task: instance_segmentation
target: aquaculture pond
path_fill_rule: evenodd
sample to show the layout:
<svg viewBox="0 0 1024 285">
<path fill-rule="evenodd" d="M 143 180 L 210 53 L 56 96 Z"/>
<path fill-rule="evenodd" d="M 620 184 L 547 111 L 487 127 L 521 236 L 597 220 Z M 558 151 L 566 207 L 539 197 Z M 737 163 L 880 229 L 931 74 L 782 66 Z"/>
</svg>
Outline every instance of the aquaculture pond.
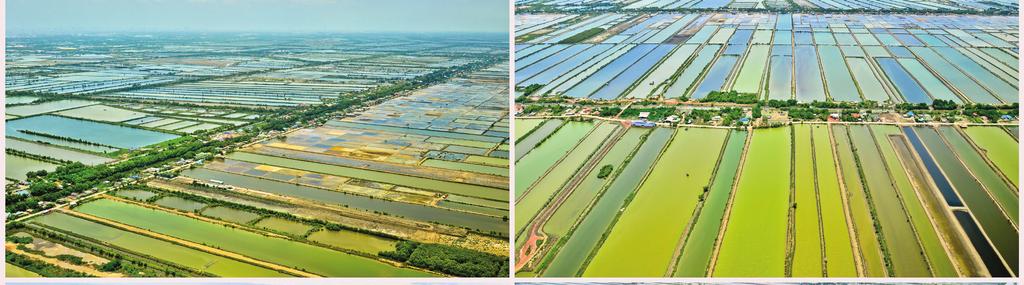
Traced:
<svg viewBox="0 0 1024 285">
<path fill-rule="evenodd" d="M 633 86 L 635 82 L 666 55 L 673 50 L 675 45 L 659 45 L 654 49 L 627 69 L 623 71 L 603 87 L 590 96 L 591 98 L 598 99 L 614 99 L 620 97 L 629 87 Z"/>
<path fill-rule="evenodd" d="M 340 248 L 353 250 L 375 255 L 383 251 L 390 251 L 395 249 L 396 240 L 357 232 L 344 230 L 340 231 L 320 230 L 307 235 L 307 239 L 330 246 Z"/>
<path fill-rule="evenodd" d="M 650 170 L 665 146 L 672 137 L 674 130 L 667 128 L 657 128 L 650 133 L 622 171 L 597 201 L 559 251 L 555 255 L 547 268 L 543 273 L 544 276 L 577 276 L 582 269 L 584 264 L 603 236 L 623 206 L 627 197 L 631 195 Z"/>
<path fill-rule="evenodd" d="M 876 58 L 876 62 L 888 77 L 892 83 L 902 96 L 904 101 L 911 103 L 931 103 L 932 99 L 921 86 L 918 82 L 916 82 L 906 70 L 893 58 Z"/>
<path fill-rule="evenodd" d="M 946 146 L 935 129 L 924 127 L 913 127 L 912 131 L 920 137 L 920 141 L 934 157 L 941 169 L 945 173 L 971 213 L 977 220 L 981 229 L 992 243 L 999 255 L 1003 256 L 1010 268 L 1017 268 L 1018 246 L 1016 240 L 1019 234 L 1013 224 L 996 203 L 985 191 L 981 184 L 971 174 L 957 158 L 952 150 Z M 904 128 L 905 134 L 911 129 Z M 911 140 L 913 144 L 916 140 Z"/>
<path fill-rule="evenodd" d="M 990 166 L 990 165 L 975 149 L 967 140 L 956 127 L 948 126 L 940 126 L 939 131 L 943 137 L 956 153 L 960 159 L 971 172 L 974 176 L 985 188 L 994 201 L 999 204 L 1003 211 L 1015 224 L 1019 221 L 1018 214 L 1018 191 L 1006 182 L 998 172 Z"/>
<path fill-rule="evenodd" d="M 314 227 L 300 222 L 298 222 L 275 217 L 267 217 L 256 222 L 253 226 L 276 232 L 297 236 L 303 236 Z"/>
<path fill-rule="evenodd" d="M 194 201 L 172 196 L 167 196 L 169 197 L 164 197 L 154 202 L 154 204 L 187 212 L 192 212 L 206 207 L 206 204 L 199 202 Z"/>
<path fill-rule="evenodd" d="M 105 242 L 116 247 L 133 252 L 150 256 L 197 271 L 225 277 L 286 277 L 290 275 L 194 249 L 178 245 L 174 243 L 153 238 L 118 229 L 80 218 L 61 213 L 51 213 L 30 220 L 31 223 L 69 232 L 74 235 Z"/>
<path fill-rule="evenodd" d="M 912 165 L 907 165 L 899 159 L 896 149 L 892 143 L 894 137 L 900 140 L 903 144 L 899 127 L 887 125 L 873 125 L 869 128 L 880 151 L 904 209 L 917 234 L 917 238 L 925 254 L 933 276 L 946 277 L 957 277 L 957 272 L 939 238 L 932 221 L 928 215 L 913 185 L 926 185 L 921 177 L 914 177 L 922 173 L 916 164 Z"/>
<path fill-rule="evenodd" d="M 852 246 L 855 241 L 850 239 L 849 228 L 851 223 L 848 219 L 845 208 L 844 194 L 840 186 L 840 179 L 837 175 L 836 157 L 833 152 L 830 129 L 827 125 L 816 125 L 811 128 L 811 139 L 813 143 L 814 173 L 816 181 L 820 214 L 822 241 L 825 245 L 823 254 L 826 259 L 825 268 L 829 277 L 856 277 L 858 274 L 855 262 L 855 254 Z"/>
<path fill-rule="evenodd" d="M 986 239 L 982 231 L 971 217 L 971 214 L 965 211 L 952 211 L 971 242 L 974 246 L 989 272 L 993 277 L 1008 277 L 1012 276 L 1001 261 L 998 255 Z"/>
<path fill-rule="evenodd" d="M 929 268 L 913 228 L 902 206 L 893 182 L 895 179 L 891 178 L 867 125 L 851 125 L 848 130 L 867 189 L 874 214 L 881 228 L 881 234 L 888 249 L 894 276 L 930 276 Z"/>
<path fill-rule="evenodd" d="M 743 62 L 741 71 L 740 70 L 732 89 L 742 93 L 760 93 L 763 74 L 765 71 L 766 64 L 769 54 L 770 46 L 766 45 L 753 45 L 750 49 Z"/>
<path fill-rule="evenodd" d="M 573 191 L 571 195 L 552 215 L 544 226 L 544 232 L 555 237 L 563 237 L 595 198 L 604 190 L 604 186 L 615 179 L 615 173 L 621 168 L 621 164 L 625 162 L 624 158 L 628 157 L 639 145 L 642 136 L 649 133 L 649 129 L 639 128 L 630 128 L 624 135 L 614 142 L 614 146 L 603 156 L 594 169 L 589 172 L 586 177 Z M 605 166 L 612 167 L 612 173 L 603 178 L 599 178 L 601 171 Z"/>
<path fill-rule="evenodd" d="M 983 154 L 997 167 L 1006 178 L 1019 187 L 1019 167 L 1018 162 L 1019 155 L 1018 142 L 1012 138 L 1017 134 L 1011 135 L 1002 129 L 997 127 L 989 127 L 980 126 L 965 128 L 965 132 L 977 146 L 981 149 Z"/>
<path fill-rule="evenodd" d="M 681 69 L 685 63 L 694 53 L 699 46 L 687 44 L 681 45 L 677 48 L 669 55 L 654 69 L 644 78 L 628 93 L 627 97 L 632 98 L 645 98 L 649 96 L 661 95 L 672 76 L 676 74 Z"/>
<path fill-rule="evenodd" d="M 823 258 L 820 225 L 820 218 L 816 191 L 814 150 L 811 144 L 812 126 L 803 124 L 793 126 L 793 136 L 794 166 L 792 175 L 794 179 L 794 202 L 797 206 L 793 215 L 794 241 L 792 267 L 792 276 L 797 277 L 821 277 L 823 273 Z"/>
<path fill-rule="evenodd" d="M 568 90 L 564 95 L 577 98 L 585 98 L 590 96 L 600 88 L 606 86 L 615 77 L 648 53 L 655 49 L 658 45 L 650 44 L 642 44 L 634 47 L 624 54 L 617 58 L 583 81 Z"/>
<path fill-rule="evenodd" d="M 303 243 L 279 238 L 274 238 L 243 230 L 225 227 L 178 215 L 109 200 L 98 200 L 78 206 L 75 211 L 107 219 L 167 235 L 212 246 L 251 257 L 291 267 L 297 267 L 309 272 L 326 276 L 360 276 L 425 277 L 431 275 L 424 272 L 394 267 L 378 261 Z"/>
<path fill-rule="evenodd" d="M 677 20 L 671 12 L 643 12 L 634 14 L 593 14 L 581 27 L 602 23 L 603 32 L 586 43 L 530 46 L 517 51 L 517 66 L 523 67 L 517 75 L 533 84 L 551 84 L 540 89 L 535 95 L 603 99 L 620 99 L 621 90 L 629 90 L 628 98 L 662 97 L 675 98 L 693 93 L 690 99 L 702 98 L 710 90 L 722 88 L 761 95 L 766 79 L 769 99 L 796 99 L 802 102 L 819 101 L 885 101 L 891 94 L 896 101 L 920 102 L 940 99 L 991 104 L 1016 103 L 1018 52 L 1015 48 L 1017 20 L 1007 16 L 951 17 L 922 14 L 909 18 L 897 15 L 837 14 L 805 14 L 782 16 L 770 14 L 740 14 L 720 12 L 690 13 Z M 684 1 L 647 0 L 630 3 L 627 7 L 672 9 L 688 6 Z M 548 42 L 554 38 L 567 38 L 565 31 L 580 32 L 575 26 L 558 29 L 530 31 L 538 36 L 535 42 Z M 748 1 L 730 3 L 729 8 L 773 5 Z M 665 55 L 659 49 L 674 45 L 675 51 Z M 605 52 L 600 46 L 613 50 L 623 48 L 629 52 Z M 781 47 L 791 50 L 787 53 L 774 52 Z M 701 81 L 708 81 L 701 89 L 694 91 Z M 771 44 L 771 55 L 765 54 Z M 654 63 L 664 57 L 661 64 Z"/>
<path fill-rule="evenodd" d="M 777 100 L 787 100 L 793 98 L 792 84 L 792 68 L 791 68 L 793 57 L 788 55 L 772 55 L 770 58 L 770 69 L 768 77 L 769 81 L 767 91 L 768 93 L 767 98 Z"/>
<path fill-rule="evenodd" d="M 732 131 L 729 135 L 726 145 L 719 162 L 709 191 L 693 227 L 687 237 L 674 272 L 673 277 L 701 277 L 706 275 L 713 251 L 721 226 L 726 207 L 730 197 L 735 178 L 738 172 L 740 160 L 747 137 L 748 131 Z"/>
<path fill-rule="evenodd" d="M 36 273 L 20 267 L 18 267 L 9 263 L 5 263 L 5 278 L 23 278 L 44 277 Z"/>
<path fill-rule="evenodd" d="M 887 92 L 883 88 L 878 78 L 864 58 L 847 58 L 846 62 L 865 100 L 871 100 L 877 102 L 883 102 L 890 99 Z"/>
<path fill-rule="evenodd" d="M 712 91 L 720 91 L 723 87 L 739 57 L 735 56 L 721 56 L 707 72 L 707 74 L 701 82 L 694 90 L 690 97 L 694 99 L 701 99 L 705 97 Z"/>
<path fill-rule="evenodd" d="M 142 190 L 119 190 L 113 194 L 118 196 L 128 198 L 134 200 L 141 201 L 145 201 L 159 194 L 153 192 Z"/>
<path fill-rule="evenodd" d="M 516 161 L 515 192 L 515 196 L 517 199 L 523 195 L 529 187 L 545 173 L 560 158 L 569 152 L 582 139 L 594 128 L 594 124 L 589 122 L 568 122 L 560 127 L 558 130 L 545 139 L 542 139 L 543 142 L 533 149 L 528 154 Z"/>
<path fill-rule="evenodd" d="M 676 135 L 659 159 L 607 236 L 601 247 L 589 264 L 584 276 L 589 277 L 632 276 L 661 276 L 675 264 L 671 258 L 704 188 L 709 182 L 728 132 L 720 129 L 700 128 L 682 128 L 676 130 Z M 662 219 L 650 219 L 650 217 L 662 217 Z"/>
<path fill-rule="evenodd" d="M 59 145 L 68 140 L 54 138 L 49 136 L 64 137 L 117 148 L 132 149 L 138 148 L 177 138 L 177 135 L 88 121 L 50 115 L 43 115 L 7 121 L 6 130 L 6 135 L 32 141 L 39 140 Z M 32 132 L 46 134 L 46 136 L 20 132 L 26 130 Z"/>
<path fill-rule="evenodd" d="M 235 152 L 226 156 L 226 158 L 237 160 L 288 168 L 304 170 L 321 173 L 386 183 L 443 192 L 501 201 L 507 199 L 507 191 L 490 187 L 417 177 L 378 171 L 328 164 L 246 152 Z"/>
<path fill-rule="evenodd" d="M 7 149 L 11 149 L 33 154 L 41 155 L 68 161 L 80 162 L 86 165 L 96 165 L 106 163 L 115 159 L 97 155 L 75 151 L 51 145 L 17 139 L 8 139 L 5 141 Z"/>
<path fill-rule="evenodd" d="M 215 206 L 204 209 L 201 213 L 202 215 L 240 224 L 246 224 L 261 217 L 259 214 L 244 211 L 222 206 Z"/>
<path fill-rule="evenodd" d="M 43 170 L 50 172 L 54 171 L 59 166 L 56 164 L 15 155 L 6 155 L 5 164 L 5 177 L 10 179 L 21 180 L 25 180 L 28 172 Z"/>
<path fill-rule="evenodd" d="M 545 122 L 545 120 L 541 119 L 516 119 L 515 122 L 515 132 L 517 136 L 521 139 L 525 137 L 525 135 L 529 133 Z"/>
<path fill-rule="evenodd" d="M 549 85 L 561 76 L 568 74 L 571 71 L 581 66 L 584 66 L 587 62 L 596 58 L 601 58 L 602 54 L 612 49 L 615 46 L 608 44 L 599 44 L 585 50 L 568 59 L 565 60 L 529 78 L 521 78 L 517 76 L 518 86 L 529 86 L 534 84 Z"/>
<path fill-rule="evenodd" d="M 198 168 L 184 171 L 181 175 L 205 181 L 216 180 L 221 181 L 225 184 L 254 190 L 330 204 L 354 208 L 371 212 L 376 211 L 420 221 L 431 221 L 487 231 L 507 232 L 507 227 L 497 222 L 500 218 L 484 216 L 432 207 L 372 198 L 348 193 L 328 190 L 258 178 L 231 173 Z"/>
<path fill-rule="evenodd" d="M 725 222 L 726 229 L 719 249 L 718 256 L 712 275 L 716 277 L 769 276 L 784 276 L 790 184 L 789 173 L 791 161 L 790 151 L 778 151 L 791 149 L 791 131 L 787 128 L 755 129 L 749 145 L 741 176 L 736 187 L 734 198 Z"/>
<path fill-rule="evenodd" d="M 56 101 L 53 101 L 36 104 L 9 107 L 5 108 L 5 113 L 10 115 L 23 116 L 29 116 L 63 110 L 92 105 L 99 104 L 98 102 L 79 100 L 60 100 Z"/>
<path fill-rule="evenodd" d="M 795 60 L 795 81 L 796 99 L 800 102 L 825 101 L 826 97 L 820 69 L 820 65 L 817 60 L 811 60 L 817 58 L 817 50 L 812 46 L 796 46 L 793 53 L 795 58 L 800 60 Z"/>
<path fill-rule="evenodd" d="M 612 132 L 618 130 L 618 125 L 611 123 L 600 124 L 571 151 L 559 161 L 533 185 L 529 189 L 522 197 L 515 202 L 516 225 L 515 230 L 517 234 L 521 233 L 534 217 L 553 196 L 561 191 L 563 186 L 606 140 Z"/>
<path fill-rule="evenodd" d="M 888 273 L 884 263 L 880 240 L 876 233 L 876 222 L 871 214 L 868 193 L 858 168 L 852 142 L 847 129 L 845 125 L 833 125 L 831 129 L 834 142 L 834 149 L 837 154 L 838 163 L 842 177 L 842 182 L 846 190 L 848 209 L 860 254 L 864 276 L 877 277 L 887 276 Z"/>
<path fill-rule="evenodd" d="M 716 55 L 721 48 L 721 45 L 705 45 L 679 75 L 666 91 L 663 96 L 667 98 L 677 98 L 686 95 L 687 93 L 707 67 L 710 66 Z"/>
<path fill-rule="evenodd" d="M 831 45 L 825 46 L 818 46 L 818 52 L 823 70 L 829 97 L 835 101 L 843 101 L 856 102 L 861 101 L 861 97 L 847 67 L 844 63 L 844 60 L 839 48 Z"/>
</svg>

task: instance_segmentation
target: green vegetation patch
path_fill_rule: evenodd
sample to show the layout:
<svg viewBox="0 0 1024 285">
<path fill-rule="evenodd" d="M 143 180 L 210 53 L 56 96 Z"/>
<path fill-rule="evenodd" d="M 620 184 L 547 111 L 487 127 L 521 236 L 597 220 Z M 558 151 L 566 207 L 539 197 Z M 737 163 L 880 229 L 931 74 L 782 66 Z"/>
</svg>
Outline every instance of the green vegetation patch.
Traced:
<svg viewBox="0 0 1024 285">
<path fill-rule="evenodd" d="M 427 244 L 408 241 L 402 241 L 396 244 L 394 251 L 381 252 L 380 255 L 387 258 L 407 263 L 415 266 L 458 276 L 469 277 L 506 277 L 508 270 L 508 258 L 451 246 L 436 244 Z"/>
<path fill-rule="evenodd" d="M 557 43 L 562 44 L 571 44 L 578 43 L 584 41 L 601 33 L 605 31 L 605 28 L 596 27 L 584 31 L 562 40 Z"/>
</svg>

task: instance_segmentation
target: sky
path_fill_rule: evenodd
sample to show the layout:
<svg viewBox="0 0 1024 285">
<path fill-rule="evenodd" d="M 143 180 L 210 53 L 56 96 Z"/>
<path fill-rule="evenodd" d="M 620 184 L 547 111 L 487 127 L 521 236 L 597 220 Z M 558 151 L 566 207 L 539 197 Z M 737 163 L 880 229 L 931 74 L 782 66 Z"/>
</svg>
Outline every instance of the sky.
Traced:
<svg viewBox="0 0 1024 285">
<path fill-rule="evenodd" d="M 9 36 L 47 34 L 73 34 L 119 32 L 369 32 L 408 32 L 419 33 L 442 32 L 508 32 L 509 8 L 507 0 L 8 0 L 6 4 L 6 31 Z"/>
</svg>

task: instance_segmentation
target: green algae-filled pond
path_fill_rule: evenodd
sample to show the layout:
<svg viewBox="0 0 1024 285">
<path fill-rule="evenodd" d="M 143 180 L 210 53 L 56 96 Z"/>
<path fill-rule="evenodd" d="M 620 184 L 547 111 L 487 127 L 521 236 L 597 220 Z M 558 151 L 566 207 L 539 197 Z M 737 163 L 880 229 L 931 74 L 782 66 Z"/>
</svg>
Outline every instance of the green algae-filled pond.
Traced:
<svg viewBox="0 0 1024 285">
<path fill-rule="evenodd" d="M 826 269 L 829 277 L 857 277 L 857 271 L 852 243 L 848 227 L 849 223 L 844 207 L 843 194 L 840 187 L 840 178 L 836 176 L 837 168 L 830 138 L 829 127 L 825 125 L 816 125 L 811 129 L 814 150 L 816 182 L 821 213 L 820 217 L 822 228 L 825 258 L 827 258 Z"/>
<path fill-rule="evenodd" d="M 601 124 L 560 161 L 547 173 L 525 194 L 515 203 L 516 211 L 515 232 L 519 233 L 529 224 L 551 198 L 562 189 L 562 187 L 604 143 L 610 134 L 618 128 L 616 124 Z"/>
<path fill-rule="evenodd" d="M 376 236 L 357 232 L 344 230 L 340 231 L 321 230 L 313 233 L 307 237 L 309 240 L 335 247 L 354 250 L 375 255 L 382 251 L 390 251 L 395 249 L 396 240 Z"/>
<path fill-rule="evenodd" d="M 1019 185 L 1019 155 L 1018 144 L 1009 133 L 997 127 L 971 127 L 964 130 L 972 140 L 983 152 L 1014 185 Z"/>
<path fill-rule="evenodd" d="M 45 170 L 52 173 L 58 166 L 57 164 L 14 155 L 7 155 L 5 162 L 5 177 L 18 180 L 25 180 L 27 177 L 27 173 L 31 171 Z"/>
<path fill-rule="evenodd" d="M 605 192 L 599 199 L 580 223 L 572 235 L 554 258 L 543 274 L 547 277 L 561 277 L 576 276 L 589 256 L 611 224 L 628 197 L 633 192 L 657 159 L 664 147 L 672 137 L 673 130 L 668 128 L 657 128 L 650 133 L 640 148 Z"/>
<path fill-rule="evenodd" d="M 631 128 L 618 140 L 610 151 L 603 156 L 595 169 L 589 172 L 586 177 L 575 189 L 570 196 L 554 213 L 544 226 L 544 233 L 558 237 L 562 237 L 567 233 L 586 208 L 607 184 L 615 179 L 615 173 L 620 169 L 620 165 L 639 144 L 642 136 L 647 135 L 650 129 L 638 128 Z M 612 173 L 604 178 L 598 178 L 600 173 L 599 168 L 607 165 L 612 167 Z"/>
<path fill-rule="evenodd" d="M 726 206 L 729 200 L 747 135 L 747 131 L 733 131 L 729 136 L 725 150 L 719 163 L 707 198 L 701 210 L 700 214 L 687 239 L 676 268 L 674 277 L 705 277 L 709 265 Z"/>
<path fill-rule="evenodd" d="M 5 277 L 10 278 L 23 278 L 44 277 L 37 273 L 30 271 L 20 267 L 18 267 L 9 263 L 5 263 Z"/>
<path fill-rule="evenodd" d="M 594 128 L 594 124 L 590 122 L 568 122 L 563 125 L 555 132 L 531 151 L 516 162 L 515 195 L 517 199 L 538 179 L 560 158 L 566 154 L 588 133 Z"/>
<path fill-rule="evenodd" d="M 428 277 L 429 273 L 403 268 L 399 268 L 374 260 L 329 249 L 284 239 L 269 237 L 243 230 L 226 227 L 174 214 L 110 200 L 97 200 L 75 208 L 76 211 L 187 240 L 212 246 L 258 259 L 299 269 L 324 276 L 339 277 L 373 277 L 377 276 L 400 277 Z"/>
<path fill-rule="evenodd" d="M 250 222 L 259 218 L 259 214 L 238 210 L 232 208 L 221 206 L 208 207 L 202 211 L 202 215 L 240 224 L 245 224 Z"/>
<path fill-rule="evenodd" d="M 778 277 L 784 276 L 790 187 L 791 133 L 789 128 L 773 128 L 769 129 L 758 129 L 754 131 L 736 190 L 723 239 L 713 274 L 716 277 L 741 277 L 745 276 Z"/>
<path fill-rule="evenodd" d="M 676 135 L 622 214 L 584 273 L 585 277 L 660 276 L 674 265 L 671 258 L 702 193 L 709 182 L 728 132 L 722 129 L 700 128 L 676 129 Z"/>
<path fill-rule="evenodd" d="M 849 127 L 849 133 L 864 177 L 865 185 L 867 189 L 875 216 L 881 228 L 881 233 L 888 250 L 893 274 L 897 276 L 917 277 L 930 276 L 929 268 L 922 249 L 918 244 L 918 239 L 907 216 L 902 207 L 891 177 L 889 175 L 886 167 L 873 138 L 866 125 L 854 125 Z"/>
<path fill-rule="evenodd" d="M 254 226 L 268 230 L 298 236 L 303 236 L 314 227 L 303 223 L 297 222 L 275 217 L 268 217 L 254 224 Z"/>
<path fill-rule="evenodd" d="M 285 277 L 289 275 L 261 267 L 185 247 L 172 243 L 129 232 L 61 213 L 52 213 L 32 219 L 31 222 L 69 232 L 88 238 L 102 241 L 123 249 L 142 254 L 202 272 L 207 272 L 216 276 L 233 277 Z"/>
<path fill-rule="evenodd" d="M 820 217 L 817 200 L 814 161 L 814 150 L 811 146 L 812 126 L 805 124 L 793 125 L 794 137 L 793 148 L 795 161 L 793 170 L 794 186 L 794 202 L 799 206 L 794 210 L 793 225 L 795 231 L 792 266 L 792 276 L 797 277 L 823 277 L 823 258 L 820 227 Z"/>
</svg>

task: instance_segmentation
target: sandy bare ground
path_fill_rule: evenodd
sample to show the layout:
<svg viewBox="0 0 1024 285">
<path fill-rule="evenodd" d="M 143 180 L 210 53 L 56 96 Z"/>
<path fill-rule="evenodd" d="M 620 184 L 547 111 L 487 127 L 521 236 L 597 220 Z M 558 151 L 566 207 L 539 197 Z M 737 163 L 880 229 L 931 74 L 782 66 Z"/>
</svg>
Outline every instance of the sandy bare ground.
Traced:
<svg viewBox="0 0 1024 285">
<path fill-rule="evenodd" d="M 293 275 L 303 277 L 319 277 L 318 275 L 272 263 L 252 258 L 239 254 L 204 245 L 186 240 L 153 232 L 143 229 L 119 223 L 115 221 L 93 216 L 70 210 L 60 209 L 62 213 L 114 227 L 123 230 L 153 238 L 171 242 L 177 244 L 205 252 L 233 259 L 252 264 Z"/>
<path fill-rule="evenodd" d="M 31 253 L 18 249 L 16 244 L 12 243 L 5 243 L 5 249 L 9 252 L 27 256 L 33 259 L 42 261 L 49 264 L 75 271 L 80 272 L 99 277 L 124 277 L 124 274 L 113 272 L 103 272 L 91 267 L 71 264 L 57 259 Z"/>
<path fill-rule="evenodd" d="M 109 261 L 108 259 L 67 247 L 62 244 L 53 242 L 25 232 L 21 232 L 13 235 L 13 236 L 24 237 L 29 237 L 33 238 L 32 243 L 24 245 L 31 250 L 42 251 L 47 256 L 69 255 L 81 257 L 83 262 L 99 265 L 103 264 Z"/>
</svg>

